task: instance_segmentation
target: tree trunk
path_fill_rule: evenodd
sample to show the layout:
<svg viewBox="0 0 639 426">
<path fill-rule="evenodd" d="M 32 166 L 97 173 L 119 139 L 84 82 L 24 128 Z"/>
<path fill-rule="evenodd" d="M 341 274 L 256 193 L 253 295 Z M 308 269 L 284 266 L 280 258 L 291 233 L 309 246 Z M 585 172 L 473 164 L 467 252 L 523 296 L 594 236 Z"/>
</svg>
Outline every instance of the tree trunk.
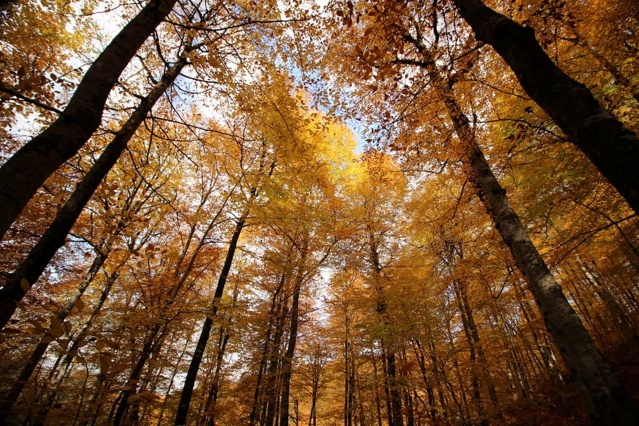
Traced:
<svg viewBox="0 0 639 426">
<path fill-rule="evenodd" d="M 157 323 L 150 332 L 145 341 L 138 360 L 132 370 L 125 386 L 118 398 L 117 407 L 113 420 L 113 426 L 120 426 L 129 407 L 129 398 L 136 393 L 138 382 L 146 362 L 153 353 L 159 350 L 161 346 L 166 328 L 162 328 L 161 323 Z"/>
<path fill-rule="evenodd" d="M 61 116 L 44 131 L 30 141 L 12 156 L 0 169 L 0 203 L 3 207 L 0 211 L 0 240 L 4 236 L 7 230 L 46 179 L 66 161 L 78 152 L 99 126 L 107 97 L 124 69 L 147 38 L 170 12 L 177 0 L 152 0 L 118 34 L 89 68 Z"/>
<path fill-rule="evenodd" d="M 263 404 L 260 424 L 267 426 L 273 426 L 275 421 L 277 410 L 278 412 L 278 399 L 281 377 L 281 357 L 280 348 L 284 332 L 284 328 L 289 309 L 286 294 L 281 294 L 278 303 L 281 307 L 278 307 L 278 316 L 275 325 L 273 340 L 269 354 L 270 359 L 267 374 L 265 387 L 267 400 Z"/>
<path fill-rule="evenodd" d="M 630 93 L 637 102 L 639 102 L 639 89 L 634 88 L 629 78 L 624 75 L 619 68 L 612 63 L 605 57 L 594 47 L 590 44 L 588 40 L 575 29 L 572 30 L 575 35 L 575 40 L 577 44 L 588 50 L 591 54 L 614 78 L 616 84 L 620 85 Z"/>
<path fill-rule="evenodd" d="M 229 246 L 223 267 L 220 274 L 214 295 L 210 314 L 206 318 L 192 359 L 185 380 L 176 416 L 175 425 L 178 426 L 185 425 L 194 388 L 196 377 L 210 336 L 210 332 L 213 324 L 213 319 L 217 314 L 218 306 L 223 294 L 224 290 L 236 250 L 238 241 L 249 213 L 249 208 L 247 208 L 239 219 L 234 230 Z M 255 195 L 255 191 L 252 191 L 252 199 Z"/>
<path fill-rule="evenodd" d="M 74 357 L 78 350 L 79 343 L 83 341 L 91 326 L 94 320 L 100 312 L 103 305 L 108 297 L 110 291 L 118 276 L 119 271 L 126 262 L 126 258 L 108 277 L 104 288 L 97 304 L 93 309 L 89 318 L 80 332 L 72 341 L 71 346 L 61 363 L 57 373 L 55 376 L 53 391 L 46 397 L 34 422 L 34 426 L 40 426 L 44 424 L 47 415 L 53 405 L 60 387 L 66 377 Z"/>
<path fill-rule="evenodd" d="M 11 410 L 39 362 L 51 343 L 51 336 L 50 331 L 41 339 L 24 366 L 17 380 L 16 380 L 0 406 L 0 416 L 7 416 Z M 87 275 L 81 282 L 72 298 L 65 304 L 54 319 L 61 327 L 68 315 L 101 268 L 109 254 L 110 246 L 110 242 L 105 241 L 103 245 L 97 249 L 97 254 Z"/>
<path fill-rule="evenodd" d="M 431 81 L 446 107 L 464 153 L 464 164 L 469 180 L 474 183 L 478 195 L 485 206 L 504 242 L 510 249 L 514 259 L 529 283 L 531 291 L 539 307 L 546 326 L 567 366 L 575 378 L 580 395 L 593 424 L 614 425 L 618 426 L 639 424 L 639 411 L 605 359 L 599 351 L 576 313 L 571 306 L 539 253 L 528 236 L 518 216 L 510 204 L 503 189 L 493 173 L 476 141 L 468 119 L 456 101 L 452 88 L 452 82 L 444 79 L 422 42 L 407 37 L 427 59 L 422 65 L 427 71 Z M 477 0 L 455 0 L 458 5 L 473 5 L 472 10 L 497 15 L 491 23 L 496 20 L 507 28 L 517 26 L 527 35 L 527 30 L 504 17 L 493 12 Z M 635 171 L 639 176 L 639 166 Z M 464 15 L 470 14 L 466 9 Z"/>
<path fill-rule="evenodd" d="M 0 328 L 4 327 L 17 307 L 17 303 L 23 298 L 27 291 L 38 279 L 59 248 L 63 246 L 67 236 L 82 211 L 102 181 L 115 164 L 126 147 L 129 141 L 159 98 L 173 82 L 187 62 L 183 55 L 176 64 L 167 70 L 161 79 L 141 102 L 98 159 L 70 196 L 40 240 L 14 273 L 9 278 L 0 291 Z M 120 222 L 119 227 L 124 223 Z"/>
<path fill-rule="evenodd" d="M 205 402 L 203 411 L 204 415 L 201 419 L 203 420 L 202 424 L 206 424 L 209 426 L 215 426 L 215 411 L 222 377 L 221 372 L 227 345 L 230 338 L 230 334 L 229 330 L 231 326 L 231 320 L 230 315 L 226 317 L 227 324 L 220 326 L 218 339 L 216 361 L 212 379 L 211 387 L 209 391 Z M 238 286 L 236 284 L 233 291 L 233 299 L 232 304 L 233 308 L 237 308 L 237 301 L 239 294 Z"/>
<path fill-rule="evenodd" d="M 289 334 L 289 339 L 286 352 L 282 362 L 282 391 L 280 407 L 280 417 L 279 426 L 288 426 L 289 422 L 289 408 L 290 386 L 292 371 L 292 363 L 295 352 L 298 331 L 299 317 L 299 298 L 305 274 L 306 259 L 308 252 L 307 241 L 305 240 L 302 244 L 298 268 L 294 283 L 293 296 L 291 308 L 291 320 Z"/>
<path fill-rule="evenodd" d="M 513 70 L 526 93 L 549 115 L 571 140 L 592 162 L 626 200 L 635 212 L 639 212 L 639 138 L 599 104 L 588 89 L 568 76 L 555 65 L 536 40 L 532 29 L 521 25 L 487 7 L 479 0 L 454 0 L 461 15 L 470 24 L 478 39 L 491 45 Z M 602 411 L 596 415 L 594 407 L 589 408 L 595 419 L 636 418 L 635 409 L 630 407 L 606 404 L 601 402 Z M 621 412 L 611 418 L 604 413 L 620 408 Z M 611 399 L 604 395 L 609 391 L 601 391 L 603 400 Z"/>
<path fill-rule="evenodd" d="M 402 403 L 401 392 L 397 378 L 395 363 L 395 349 L 393 344 L 389 344 L 383 337 L 381 341 L 383 356 L 383 366 L 388 420 L 389 426 L 403 426 Z M 370 260 L 375 274 L 375 278 L 374 289 L 377 294 L 377 304 L 376 309 L 377 313 L 383 320 L 385 325 L 391 325 L 387 313 L 388 306 L 380 280 L 383 278 L 383 269 L 379 258 L 378 243 L 373 232 L 369 228 L 368 240 Z"/>
<path fill-rule="evenodd" d="M 474 175 L 472 177 L 481 192 L 481 198 L 485 203 L 504 241 L 510 248 L 517 263 L 529 281 L 531 290 L 539 306 L 546 325 L 568 367 L 574 375 L 584 404 L 594 424 L 625 425 L 637 424 L 639 414 L 626 391 L 620 384 L 610 366 L 598 350 L 575 312 L 572 308 L 527 234 L 517 215 L 506 198 L 505 194 L 489 167 L 483 154 L 474 140 L 465 115 L 451 114 L 461 139 L 467 138 L 468 158 Z"/>
<path fill-rule="evenodd" d="M 282 289 L 286 281 L 286 275 L 284 272 L 279 281 L 278 286 L 273 295 L 269 314 L 269 318 L 264 339 L 264 344 L 260 359 L 260 365 L 256 382 L 256 386 L 254 394 L 252 410 L 249 419 L 249 426 L 254 426 L 259 419 L 259 413 L 263 397 L 263 380 L 268 363 L 270 341 L 271 341 L 272 328 L 275 326 L 277 317 L 279 313 L 279 309 L 280 305 L 278 301 L 278 296 Z"/>
<path fill-rule="evenodd" d="M 468 344 L 471 367 L 470 368 L 473 404 L 476 408 L 480 421 L 480 426 L 488 426 L 490 423 L 488 417 L 487 419 L 479 384 L 479 377 L 481 373 L 478 364 L 476 350 L 477 343 L 473 337 L 471 330 L 474 325 L 474 320 L 472 316 L 472 312 L 466 304 L 468 302 L 466 297 L 461 288 L 463 285 L 459 280 L 453 279 L 453 286 L 458 306 L 461 316 L 464 333 Z"/>
</svg>

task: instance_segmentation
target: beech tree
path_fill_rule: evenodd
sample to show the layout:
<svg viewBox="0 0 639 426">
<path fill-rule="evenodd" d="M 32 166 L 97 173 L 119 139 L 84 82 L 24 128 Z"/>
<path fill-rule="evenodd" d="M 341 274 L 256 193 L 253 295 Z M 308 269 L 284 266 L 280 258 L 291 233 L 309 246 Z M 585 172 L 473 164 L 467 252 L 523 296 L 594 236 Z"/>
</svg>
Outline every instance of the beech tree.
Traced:
<svg viewBox="0 0 639 426">
<path fill-rule="evenodd" d="M 43 132 L 31 140 L 0 167 L 0 181 L 4 189 L 0 191 L 0 198 L 5 208 L 0 216 L 0 238 L 4 236 L 7 230 L 37 190 L 52 173 L 79 150 L 99 126 L 106 100 L 121 73 L 147 38 L 170 12 L 175 4 L 175 0 L 153 0 L 147 4 L 133 20 L 125 26 L 89 68 L 68 104 L 57 119 Z"/>
<path fill-rule="evenodd" d="M 561 71 L 546 54 L 534 37 L 534 30 L 519 24 L 487 7 L 480 0 L 454 0 L 455 4 L 464 18 L 471 26 L 475 32 L 477 39 L 493 46 L 509 65 L 530 97 L 535 100 L 568 136 L 573 143 L 587 156 L 627 201 L 635 212 L 639 211 L 638 166 L 634 160 L 639 157 L 639 138 L 596 101 L 588 89 Z"/>
</svg>

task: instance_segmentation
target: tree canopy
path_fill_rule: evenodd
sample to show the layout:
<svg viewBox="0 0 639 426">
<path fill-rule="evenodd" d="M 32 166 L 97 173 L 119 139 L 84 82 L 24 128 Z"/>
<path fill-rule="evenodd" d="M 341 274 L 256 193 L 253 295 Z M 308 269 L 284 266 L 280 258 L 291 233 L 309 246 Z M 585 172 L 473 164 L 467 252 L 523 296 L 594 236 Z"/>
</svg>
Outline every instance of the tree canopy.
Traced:
<svg viewBox="0 0 639 426">
<path fill-rule="evenodd" d="M 0 1 L 0 340 L 0 417 L 8 424 L 43 425 L 389 425 L 635 425 L 639 420 L 639 138 L 639 5 L 634 1 L 467 0 L 397 1 L 108 0 Z"/>
</svg>

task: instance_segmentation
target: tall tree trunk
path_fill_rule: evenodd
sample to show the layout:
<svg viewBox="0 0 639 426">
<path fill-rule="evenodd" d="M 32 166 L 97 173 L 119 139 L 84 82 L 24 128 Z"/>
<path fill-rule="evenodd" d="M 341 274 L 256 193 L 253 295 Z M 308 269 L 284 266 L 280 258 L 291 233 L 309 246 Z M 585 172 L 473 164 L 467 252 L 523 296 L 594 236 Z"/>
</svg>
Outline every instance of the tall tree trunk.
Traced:
<svg viewBox="0 0 639 426">
<path fill-rule="evenodd" d="M 11 410 L 42 357 L 48 348 L 51 340 L 46 338 L 51 336 L 51 328 L 45 336 L 41 339 L 24 366 L 18 378 L 14 383 L 12 387 L 5 397 L 0 407 L 0 416 L 7 416 Z M 79 285 L 71 299 L 65 304 L 55 317 L 58 326 L 61 328 L 65 320 L 70 312 L 84 293 L 86 289 L 93 280 L 101 268 L 109 254 L 110 248 L 110 242 L 106 241 L 101 246 L 97 248 L 97 254 L 86 276 Z"/>
<path fill-rule="evenodd" d="M 175 366 L 172 371 L 168 386 L 166 387 L 165 396 L 162 403 L 159 414 L 157 416 L 157 422 L 156 426 L 160 426 L 163 424 L 163 420 L 164 414 L 167 408 L 169 399 L 172 392 L 174 383 L 179 371 L 182 360 L 187 352 L 188 346 L 189 346 L 188 341 L 180 352 L 180 355 L 175 363 Z"/>
<path fill-rule="evenodd" d="M 453 279 L 453 286 L 462 320 L 462 325 L 469 349 L 469 354 L 471 366 L 470 370 L 473 402 L 477 410 L 481 426 L 488 426 L 490 423 L 488 418 L 487 418 L 479 384 L 480 369 L 478 368 L 478 364 L 476 350 L 476 342 L 472 335 L 471 328 L 472 328 L 471 321 L 474 323 L 471 310 L 466 305 L 467 301 L 461 291 L 462 284 L 457 279 Z"/>
<path fill-rule="evenodd" d="M 4 327 L 17 307 L 17 303 L 22 299 L 28 290 L 38 279 L 59 248 L 63 246 L 67 236 L 80 214 L 103 180 L 117 161 L 136 131 L 156 102 L 177 77 L 187 62 L 185 57 L 181 56 L 177 63 L 168 69 L 161 79 L 141 102 L 98 159 L 70 196 L 40 240 L 0 290 L 0 328 Z M 119 225 L 120 229 L 125 224 L 121 221 Z"/>
<path fill-rule="evenodd" d="M 301 289 L 305 275 L 306 260 L 308 253 L 308 243 L 305 239 L 302 244 L 298 268 L 294 283 L 292 304 L 291 305 L 291 320 L 289 334 L 289 339 L 286 352 L 282 361 L 282 391 L 280 407 L 280 417 L 279 426 L 288 426 L 289 422 L 289 408 L 290 386 L 292 371 L 292 363 L 295 352 L 298 331 L 299 317 L 299 300 Z"/>
<path fill-rule="evenodd" d="M 383 355 L 383 368 L 385 380 L 387 411 L 389 426 L 403 426 L 401 390 L 398 383 L 395 362 L 395 349 L 394 344 L 390 344 L 383 337 L 381 342 Z M 388 319 L 387 312 L 388 305 L 384 294 L 384 290 L 380 281 L 384 277 L 382 266 L 379 259 L 378 244 L 377 240 L 373 232 L 369 228 L 368 240 L 370 260 L 375 274 L 375 278 L 374 289 L 377 294 L 377 303 L 376 310 L 378 314 L 383 320 L 386 325 L 390 325 L 390 320 Z"/>
<path fill-rule="evenodd" d="M 208 394 L 204 409 L 206 424 L 209 426 L 215 426 L 216 408 L 221 382 L 222 375 L 221 377 L 222 366 L 226 349 L 230 336 L 227 327 L 220 327 L 220 337 L 218 343 L 218 352 L 216 358 L 216 362 L 212 380 L 211 388 Z"/>
<path fill-rule="evenodd" d="M 224 290 L 236 251 L 238 241 L 249 213 L 250 206 L 243 213 L 239 219 L 233 232 L 223 267 L 220 274 L 212 302 L 211 311 L 205 320 L 185 380 L 175 420 L 175 426 L 185 425 L 187 420 L 188 412 L 197 374 L 210 336 L 213 320 L 217 314 L 218 306 L 223 294 Z M 256 191 L 252 190 L 252 199 L 255 195 Z"/>
<path fill-rule="evenodd" d="M 125 418 L 126 413 L 130 405 L 128 398 L 135 394 L 138 387 L 138 383 L 145 365 L 147 361 L 154 352 L 158 352 L 162 344 L 166 329 L 158 322 L 151 330 L 144 343 L 139 357 L 132 369 L 124 389 L 118 397 L 117 404 L 117 408 L 113 417 L 113 426 L 119 426 Z"/>
<path fill-rule="evenodd" d="M 435 403 L 435 397 L 432 384 L 428 376 L 427 370 L 425 353 L 420 341 L 416 338 L 411 341 L 416 360 L 420 369 L 422 380 L 426 389 L 427 399 L 427 408 L 429 417 L 432 422 L 436 422 L 437 416 L 437 409 Z"/>
<path fill-rule="evenodd" d="M 278 312 L 279 314 L 275 326 L 271 348 L 269 355 L 270 358 L 267 373 L 265 388 L 266 399 L 263 404 L 260 424 L 266 426 L 273 426 L 275 422 L 276 414 L 278 410 L 279 389 L 281 384 L 281 359 L 282 355 L 280 351 L 286 320 L 289 311 L 288 300 L 284 291 L 280 296 Z"/>
<path fill-rule="evenodd" d="M 124 69 L 147 38 L 170 12 L 177 0 L 151 0 L 120 32 L 97 58 L 87 71 L 60 117 L 44 131 L 30 141 L 12 156 L 0 169 L 0 203 L 3 207 L 0 211 L 0 240 L 4 236 L 7 230 L 46 179 L 66 161 L 78 152 L 99 126 L 106 101 L 108 96 Z"/>
<path fill-rule="evenodd" d="M 635 212 L 639 212 L 639 138 L 599 104 L 587 88 L 571 78 L 558 68 L 543 50 L 535 38 L 533 29 L 521 25 L 487 7 L 479 0 L 453 0 L 461 15 L 470 24 L 478 39 L 491 45 L 513 70 L 526 93 L 549 115 L 571 140 L 592 162 L 626 200 Z M 604 396 L 611 390 L 604 390 L 598 398 L 603 400 L 598 403 L 586 403 L 595 419 L 625 418 L 637 420 L 636 409 L 628 406 L 625 402 L 610 404 L 604 402 L 619 399 L 615 396 Z M 610 418 L 604 413 L 618 409 L 620 413 Z M 600 405 L 602 411 L 594 407 Z"/>
<path fill-rule="evenodd" d="M 283 273 L 280 278 L 278 285 L 273 295 L 270 309 L 268 322 L 264 339 L 264 344 L 260 359 L 260 365 L 258 372 L 251 413 L 249 419 L 249 426 L 254 426 L 259 419 L 259 414 L 263 401 L 265 387 L 263 381 L 266 371 L 268 365 L 269 351 L 271 340 L 271 335 L 278 318 L 280 305 L 279 300 L 279 295 L 285 285 L 287 274 Z"/>
<path fill-rule="evenodd" d="M 117 279 L 119 271 L 126 262 L 126 258 L 107 278 L 105 286 L 96 305 L 93 309 L 89 318 L 84 325 L 84 327 L 76 337 L 72 340 L 71 345 L 66 354 L 61 362 L 56 374 L 53 376 L 54 380 L 53 390 L 46 397 L 41 405 L 40 411 L 34 422 L 34 426 L 39 426 L 43 425 L 47 415 L 53 405 L 55 400 L 58 395 L 60 387 L 67 376 L 73 360 L 79 348 L 79 344 L 83 341 L 91 326 L 94 320 L 101 311 L 103 305 L 107 299 L 113 285 Z"/>
<path fill-rule="evenodd" d="M 216 359 L 211 386 L 206 399 L 203 411 L 205 415 L 201 418 L 205 421 L 203 423 L 209 426 L 215 426 L 215 412 L 221 381 L 221 372 L 227 345 L 230 338 L 231 318 L 227 316 L 227 324 L 220 326 Z M 239 294 L 238 286 L 236 284 L 233 291 L 233 299 L 232 304 L 233 308 L 237 307 L 237 301 Z"/>
<path fill-rule="evenodd" d="M 476 140 L 468 119 L 458 104 L 452 89 L 454 83 L 443 78 L 422 41 L 406 36 L 426 59 L 422 66 L 427 72 L 437 92 L 444 102 L 464 153 L 464 165 L 469 180 L 474 183 L 478 195 L 485 206 L 504 242 L 510 249 L 514 259 L 529 283 L 531 291 L 540 308 L 546 326 L 567 366 L 575 378 L 578 390 L 593 424 L 612 425 L 630 425 L 639 424 L 639 411 L 607 362 L 599 351 L 576 313 L 571 306 L 529 237 L 517 214 L 509 203 L 504 190 L 497 180 Z M 455 0 L 457 4 L 472 4 L 474 8 L 487 13 L 507 28 L 518 25 L 490 10 L 477 0 Z M 524 33 L 528 35 L 528 30 L 521 28 Z M 634 172 L 639 174 L 639 168 Z"/>
</svg>

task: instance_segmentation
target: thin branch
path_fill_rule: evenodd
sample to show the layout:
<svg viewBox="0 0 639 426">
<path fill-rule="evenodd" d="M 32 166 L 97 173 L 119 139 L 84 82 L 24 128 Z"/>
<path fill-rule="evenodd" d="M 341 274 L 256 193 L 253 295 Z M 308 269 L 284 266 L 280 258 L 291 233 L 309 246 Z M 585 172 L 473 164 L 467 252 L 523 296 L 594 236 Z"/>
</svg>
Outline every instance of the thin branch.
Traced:
<svg viewBox="0 0 639 426">
<path fill-rule="evenodd" d="M 0 87 L 0 92 L 3 92 L 15 97 L 32 104 L 41 108 L 49 111 L 54 112 L 59 115 L 64 116 L 63 111 L 51 106 L 45 104 L 37 100 L 28 97 L 14 90 L 7 87 Z"/>
</svg>

